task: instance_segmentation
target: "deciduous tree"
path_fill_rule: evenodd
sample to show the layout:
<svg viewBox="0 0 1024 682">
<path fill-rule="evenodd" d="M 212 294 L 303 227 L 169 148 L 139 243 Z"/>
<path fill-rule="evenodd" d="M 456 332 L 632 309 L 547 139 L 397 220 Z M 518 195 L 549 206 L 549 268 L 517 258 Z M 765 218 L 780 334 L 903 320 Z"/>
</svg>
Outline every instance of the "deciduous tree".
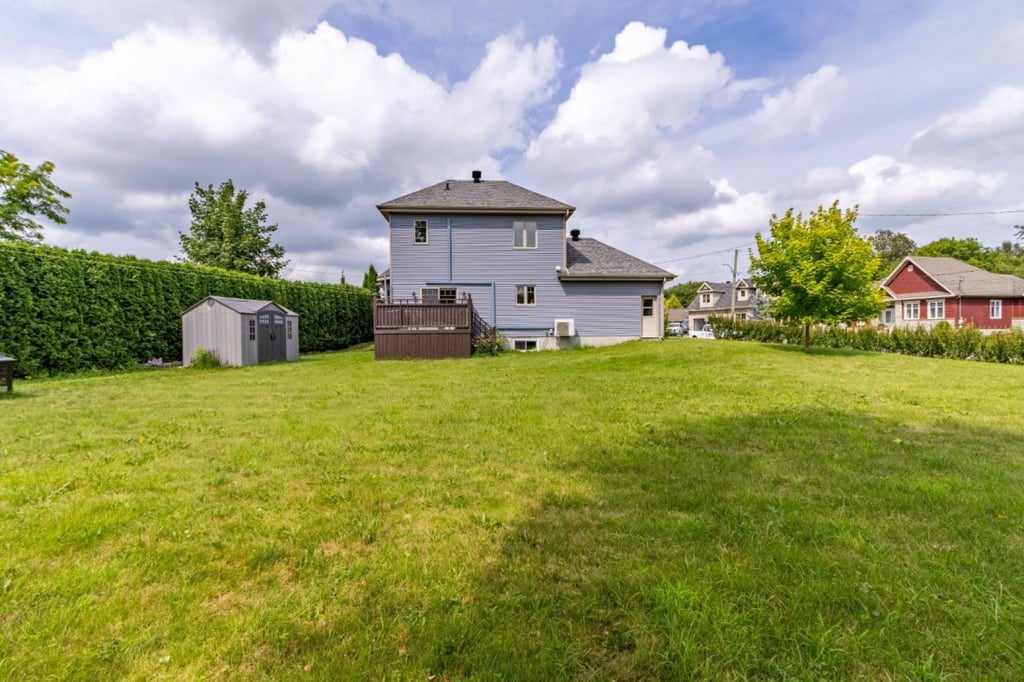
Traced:
<svg viewBox="0 0 1024 682">
<path fill-rule="evenodd" d="M 41 241 L 43 226 L 33 218 L 41 215 L 56 224 L 65 224 L 70 210 L 63 205 L 61 200 L 71 198 L 71 194 L 59 187 L 50 178 L 55 166 L 51 161 L 44 161 L 34 169 L 23 163 L 12 153 L 0 149 L 0 240 L 19 241 L 37 243 Z"/>
<path fill-rule="evenodd" d="M 910 237 L 903 233 L 897 233 L 887 229 L 883 229 L 876 232 L 870 240 L 875 253 L 882 259 L 881 273 L 889 273 L 906 257 L 912 254 L 917 247 L 916 243 Z"/>
<path fill-rule="evenodd" d="M 267 225 L 266 207 L 262 199 L 249 208 L 244 208 L 249 195 L 246 190 L 236 191 L 230 178 L 217 189 L 210 185 L 205 189 L 195 182 L 195 190 L 189 199 L 192 222 L 189 233 L 179 233 L 184 261 L 275 278 L 289 261 L 283 260 L 285 251 L 283 247 L 270 240 L 278 225 Z"/>
<path fill-rule="evenodd" d="M 751 272 L 760 289 L 770 297 L 770 311 L 775 319 L 792 319 L 804 325 L 804 346 L 809 348 L 810 326 L 816 323 L 835 324 L 871 319 L 884 310 L 885 303 L 877 281 L 881 260 L 873 251 L 869 241 L 859 236 L 854 225 L 858 209 L 840 210 L 838 201 L 828 208 L 820 207 L 805 218 L 791 208 L 781 218 L 773 214 L 770 223 L 770 238 L 756 234 L 757 254 L 750 252 Z"/>
</svg>

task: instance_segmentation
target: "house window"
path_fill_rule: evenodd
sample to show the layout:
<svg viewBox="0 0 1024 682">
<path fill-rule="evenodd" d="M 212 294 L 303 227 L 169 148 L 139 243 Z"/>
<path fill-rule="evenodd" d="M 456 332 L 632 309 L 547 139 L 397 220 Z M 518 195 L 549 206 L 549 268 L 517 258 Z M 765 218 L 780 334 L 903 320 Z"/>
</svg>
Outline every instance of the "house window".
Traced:
<svg viewBox="0 0 1024 682">
<path fill-rule="evenodd" d="M 906 302 L 904 305 L 904 320 L 915 320 L 920 319 L 920 304 L 917 302 Z"/>
<path fill-rule="evenodd" d="M 711 294 L 709 293 L 703 293 L 701 296 L 701 303 L 702 305 L 711 303 Z"/>
<path fill-rule="evenodd" d="M 883 314 L 882 319 L 883 324 L 890 325 L 894 324 L 895 316 L 895 312 L 894 308 L 890 307 L 885 310 Z"/>
<path fill-rule="evenodd" d="M 928 319 L 944 319 L 945 315 L 944 310 L 944 301 L 940 300 L 936 301 L 928 301 Z"/>
<path fill-rule="evenodd" d="M 270 317 L 269 313 L 263 313 L 259 315 L 259 326 L 264 327 L 270 327 Z"/>
<path fill-rule="evenodd" d="M 654 317 L 655 297 L 648 297 L 644 296 L 646 297 L 642 297 L 642 313 L 643 317 Z"/>
<path fill-rule="evenodd" d="M 256 323 L 255 319 L 251 319 L 248 321 L 249 333 L 249 341 L 256 341 Z"/>
<path fill-rule="evenodd" d="M 516 249 L 537 249 L 537 226 L 535 222 L 513 221 L 513 247 Z"/>
<path fill-rule="evenodd" d="M 457 297 L 457 288 L 444 288 L 430 287 L 428 288 L 421 288 L 421 299 L 422 303 L 439 304 L 452 304 L 456 303 Z"/>
<path fill-rule="evenodd" d="M 737 295 L 738 299 L 746 299 L 747 297 L 747 290 L 745 289 L 738 289 L 737 291 Z"/>
<path fill-rule="evenodd" d="M 292 320 L 287 320 L 286 325 L 286 331 L 287 329 L 286 335 L 288 340 L 293 340 L 293 324 Z"/>
<path fill-rule="evenodd" d="M 994 299 L 990 301 L 990 319 L 1002 319 L 1002 299 Z"/>
<path fill-rule="evenodd" d="M 531 306 L 536 304 L 536 294 L 534 285 L 516 285 L 516 304 Z"/>
<path fill-rule="evenodd" d="M 525 340 L 521 339 L 514 341 L 514 349 L 517 351 L 533 351 L 537 350 L 537 340 Z"/>
<path fill-rule="evenodd" d="M 428 229 L 427 220 L 423 219 L 414 220 L 414 244 L 428 244 Z"/>
</svg>

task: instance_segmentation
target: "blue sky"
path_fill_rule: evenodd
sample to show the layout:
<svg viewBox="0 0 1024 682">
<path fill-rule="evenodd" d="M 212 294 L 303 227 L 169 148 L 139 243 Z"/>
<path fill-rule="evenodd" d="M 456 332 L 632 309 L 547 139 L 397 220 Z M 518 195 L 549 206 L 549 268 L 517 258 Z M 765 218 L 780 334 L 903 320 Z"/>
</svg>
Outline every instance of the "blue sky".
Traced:
<svg viewBox="0 0 1024 682">
<path fill-rule="evenodd" d="M 711 0 L 687 2 L 418 2 L 414 0 L 243 0 L 114 3 L 107 0 L 0 0 L 0 146 L 32 164 L 51 159 L 57 183 L 72 193 L 70 223 L 44 232 L 49 244 L 168 260 L 178 255 L 178 233 L 188 229 L 187 198 L 195 183 L 218 184 L 229 177 L 265 203 L 292 264 L 286 276 L 315 281 L 359 280 L 368 265 L 387 266 L 386 225 L 374 205 L 426 185 L 482 169 L 486 178 L 505 178 L 578 207 L 569 226 L 678 273 L 680 280 L 726 280 L 733 249 L 741 249 L 741 271 L 755 232 L 767 230 L 770 214 L 833 203 L 860 204 L 863 234 L 883 228 L 906 232 L 920 244 L 945 236 L 975 237 L 991 247 L 1011 238 L 1024 217 L 1024 9 L 1012 1 L 842 2 Z"/>
</svg>

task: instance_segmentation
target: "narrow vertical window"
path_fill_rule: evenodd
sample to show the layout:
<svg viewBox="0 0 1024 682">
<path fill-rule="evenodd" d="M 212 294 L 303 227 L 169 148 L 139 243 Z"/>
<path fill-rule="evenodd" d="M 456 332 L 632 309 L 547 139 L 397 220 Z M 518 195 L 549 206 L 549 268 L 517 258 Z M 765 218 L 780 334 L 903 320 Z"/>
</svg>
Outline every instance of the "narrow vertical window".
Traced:
<svg viewBox="0 0 1024 682">
<path fill-rule="evenodd" d="M 427 220 L 423 219 L 418 219 L 414 221 L 414 243 L 419 244 L 428 244 L 428 227 Z"/>
<path fill-rule="evenodd" d="M 990 301 L 990 319 L 1002 319 L 1002 299 L 994 299 Z"/>
<path fill-rule="evenodd" d="M 251 319 L 248 321 L 249 333 L 249 341 L 256 341 L 256 323 L 255 319 Z"/>
<path fill-rule="evenodd" d="M 537 226 L 535 222 L 513 221 L 513 247 L 517 249 L 537 249 Z"/>
<path fill-rule="evenodd" d="M 288 341 L 293 339 L 293 324 L 292 320 L 287 320 L 286 324 L 287 336 Z"/>
</svg>

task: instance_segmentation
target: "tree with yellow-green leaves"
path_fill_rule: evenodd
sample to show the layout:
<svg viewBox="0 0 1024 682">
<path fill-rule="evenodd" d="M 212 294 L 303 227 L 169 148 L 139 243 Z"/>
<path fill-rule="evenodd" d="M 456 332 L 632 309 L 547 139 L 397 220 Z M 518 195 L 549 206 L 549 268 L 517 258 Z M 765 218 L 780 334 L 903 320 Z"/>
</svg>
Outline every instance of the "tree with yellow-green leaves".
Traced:
<svg viewBox="0 0 1024 682">
<path fill-rule="evenodd" d="M 760 290 L 769 296 L 771 317 L 797 321 L 804 326 L 804 348 L 809 347 L 811 324 L 834 324 L 868 320 L 884 311 L 885 303 L 878 281 L 882 261 L 874 252 L 869 240 L 859 236 L 855 227 L 858 208 L 841 210 L 837 200 L 830 208 L 819 207 L 806 218 L 791 208 L 781 218 L 773 214 L 769 222 L 770 237 L 756 234 L 757 254 L 750 253 L 751 273 Z"/>
<path fill-rule="evenodd" d="M 50 178 L 55 166 L 51 161 L 44 161 L 34 169 L 22 162 L 12 153 L 0 149 L 0 240 L 36 243 L 41 242 L 43 226 L 33 218 L 41 216 L 57 224 L 65 224 L 70 210 L 63 205 L 61 200 L 71 198 L 71 194 L 57 186 Z"/>
</svg>

